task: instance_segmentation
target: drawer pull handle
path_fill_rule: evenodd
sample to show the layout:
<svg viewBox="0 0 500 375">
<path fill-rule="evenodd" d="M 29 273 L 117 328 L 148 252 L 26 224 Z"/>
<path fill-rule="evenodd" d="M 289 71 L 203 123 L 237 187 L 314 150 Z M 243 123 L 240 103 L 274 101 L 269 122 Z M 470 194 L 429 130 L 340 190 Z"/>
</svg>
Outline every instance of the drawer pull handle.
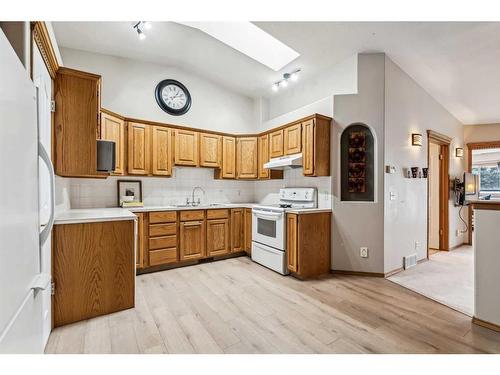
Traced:
<svg viewBox="0 0 500 375">
<path fill-rule="evenodd" d="M 183 224 L 185 227 L 198 226 L 202 224 L 203 223 L 199 221 L 197 222 L 184 222 Z"/>
</svg>

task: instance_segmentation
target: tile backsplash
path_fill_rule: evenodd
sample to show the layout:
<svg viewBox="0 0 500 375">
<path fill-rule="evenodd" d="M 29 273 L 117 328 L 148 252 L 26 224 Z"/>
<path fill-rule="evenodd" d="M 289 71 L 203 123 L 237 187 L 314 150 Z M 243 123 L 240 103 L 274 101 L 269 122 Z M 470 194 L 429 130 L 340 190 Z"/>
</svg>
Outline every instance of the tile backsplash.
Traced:
<svg viewBox="0 0 500 375">
<path fill-rule="evenodd" d="M 181 204 L 185 202 L 187 197 L 191 197 L 192 187 L 199 186 L 206 192 L 196 191 L 195 199 L 201 198 L 201 203 L 246 203 L 250 202 L 275 203 L 279 200 L 278 195 L 279 189 L 283 187 L 316 187 L 318 191 L 318 206 L 324 208 L 331 208 L 331 177 L 305 178 L 302 174 L 302 169 L 285 170 L 283 180 L 258 181 L 224 180 L 215 180 L 213 176 L 213 169 L 181 167 L 176 167 L 172 178 L 156 177 L 112 176 L 104 180 L 98 179 L 72 178 L 56 178 L 56 185 L 57 205 L 62 209 L 66 207 L 79 208 L 117 207 L 117 179 L 142 180 L 143 200 L 146 206 Z"/>
</svg>

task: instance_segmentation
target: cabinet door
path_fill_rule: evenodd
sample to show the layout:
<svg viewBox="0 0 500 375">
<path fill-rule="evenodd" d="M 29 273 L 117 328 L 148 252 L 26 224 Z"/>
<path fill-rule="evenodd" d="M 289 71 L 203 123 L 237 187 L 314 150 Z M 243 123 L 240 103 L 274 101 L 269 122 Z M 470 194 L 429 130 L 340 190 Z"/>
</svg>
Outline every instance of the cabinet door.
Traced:
<svg viewBox="0 0 500 375">
<path fill-rule="evenodd" d="M 200 166 L 209 167 L 220 168 L 221 164 L 222 152 L 222 137 L 219 135 L 204 133 L 200 133 Z"/>
<path fill-rule="evenodd" d="M 236 208 L 231 210 L 231 248 L 233 252 L 240 251 L 244 249 L 244 208 Z"/>
<path fill-rule="evenodd" d="M 315 167 L 314 169 L 315 157 L 315 144 L 314 146 L 315 138 L 315 131 L 314 120 L 310 120 L 302 123 L 302 142 L 303 164 L 303 175 L 314 175 Z"/>
<path fill-rule="evenodd" d="M 179 230 L 180 236 L 180 260 L 188 260 L 199 259 L 205 256 L 205 221 L 189 221 L 187 222 L 181 222 Z"/>
<path fill-rule="evenodd" d="M 244 234 L 245 250 L 249 256 L 251 254 L 252 236 L 252 209 L 250 208 L 245 208 L 244 217 Z"/>
<path fill-rule="evenodd" d="M 301 134 L 301 124 L 295 124 L 284 129 L 284 154 L 287 155 L 299 153 L 301 152 L 301 141 L 302 143 Z"/>
<path fill-rule="evenodd" d="M 152 138 L 152 174 L 162 176 L 171 176 L 172 172 L 172 140 L 171 136 L 172 130 L 168 128 L 160 126 L 151 126 Z"/>
<path fill-rule="evenodd" d="M 296 214 L 287 214 L 287 265 L 288 269 L 292 272 L 298 272 L 298 245 L 297 241 L 298 223 Z"/>
<path fill-rule="evenodd" d="M 54 129 L 55 165 L 56 173 L 61 176 L 72 177 L 106 177 L 110 174 L 97 171 L 97 146 L 96 141 L 100 136 L 100 76 L 62 67 L 58 70 L 54 83 L 54 96 L 56 103 L 56 111 L 54 117 Z"/>
<path fill-rule="evenodd" d="M 222 143 L 223 141 L 222 165 L 222 178 L 236 178 L 236 138 L 232 137 L 223 136 Z"/>
<path fill-rule="evenodd" d="M 258 164 L 259 162 L 258 177 L 264 179 L 269 178 L 269 170 L 263 167 L 265 163 L 269 162 L 269 136 L 268 134 L 260 136 L 258 140 Z"/>
<path fill-rule="evenodd" d="M 175 131 L 175 165 L 193 166 L 197 166 L 199 161 L 198 148 L 198 133 L 194 131 L 184 130 L 179 129 Z"/>
<path fill-rule="evenodd" d="M 137 123 L 128 123 L 128 170 L 129 174 L 146 175 L 150 174 L 150 134 L 151 130 L 149 125 Z"/>
<path fill-rule="evenodd" d="M 237 139 L 237 179 L 254 179 L 258 177 L 257 137 L 243 137 Z"/>
<path fill-rule="evenodd" d="M 115 169 L 113 175 L 125 175 L 125 152 L 124 148 L 125 144 L 125 126 L 124 121 L 117 117 L 110 115 L 106 113 L 102 112 L 101 115 L 101 139 L 115 142 Z"/>
<path fill-rule="evenodd" d="M 207 234 L 206 238 L 207 242 L 207 256 L 214 256 L 226 254 L 230 253 L 229 232 L 229 219 L 216 219 L 207 221 Z"/>
<path fill-rule="evenodd" d="M 136 269 L 140 269 L 144 267 L 144 253 L 145 255 L 144 246 L 144 242 L 145 244 L 144 237 L 144 213 L 136 213 L 137 218 L 138 216 L 137 223 L 137 232 L 136 255 Z"/>
<path fill-rule="evenodd" d="M 270 152 L 270 158 L 274 158 L 278 157 L 283 156 L 284 152 L 283 147 L 283 133 L 284 135 L 283 128 L 282 130 L 276 131 L 269 134 Z"/>
</svg>

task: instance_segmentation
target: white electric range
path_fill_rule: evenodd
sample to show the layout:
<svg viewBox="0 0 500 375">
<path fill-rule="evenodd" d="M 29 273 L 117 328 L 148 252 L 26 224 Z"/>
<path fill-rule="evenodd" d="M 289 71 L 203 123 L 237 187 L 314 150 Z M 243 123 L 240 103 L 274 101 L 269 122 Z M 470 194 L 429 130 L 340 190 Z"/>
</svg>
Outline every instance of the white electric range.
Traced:
<svg viewBox="0 0 500 375">
<path fill-rule="evenodd" d="M 254 205 L 252 208 L 252 249 L 251 256 L 252 260 L 284 275 L 288 274 L 286 255 L 286 212 L 290 210 L 301 208 L 317 208 L 317 192 L 315 188 L 282 188 L 279 194 L 279 203 L 274 205 Z"/>
</svg>

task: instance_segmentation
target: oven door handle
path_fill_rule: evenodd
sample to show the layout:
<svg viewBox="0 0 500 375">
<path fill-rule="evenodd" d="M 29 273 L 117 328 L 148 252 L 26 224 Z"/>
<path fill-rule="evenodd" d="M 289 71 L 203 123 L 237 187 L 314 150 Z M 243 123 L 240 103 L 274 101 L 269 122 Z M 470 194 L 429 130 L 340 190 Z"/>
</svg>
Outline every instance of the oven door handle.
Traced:
<svg viewBox="0 0 500 375">
<path fill-rule="evenodd" d="M 282 214 L 281 213 L 275 214 L 269 213 L 253 212 L 253 215 L 259 218 L 267 220 L 278 221 L 282 216 Z"/>
</svg>

